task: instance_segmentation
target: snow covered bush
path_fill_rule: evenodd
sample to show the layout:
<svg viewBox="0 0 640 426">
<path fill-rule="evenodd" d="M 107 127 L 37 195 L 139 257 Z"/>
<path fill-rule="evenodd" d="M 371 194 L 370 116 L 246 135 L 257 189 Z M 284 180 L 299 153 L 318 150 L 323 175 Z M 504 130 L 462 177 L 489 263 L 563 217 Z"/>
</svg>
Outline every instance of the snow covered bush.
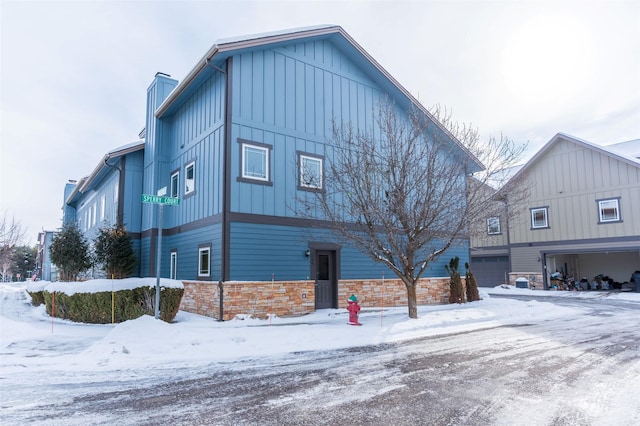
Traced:
<svg viewBox="0 0 640 426">
<path fill-rule="evenodd" d="M 153 279 L 137 279 L 131 278 L 126 280 L 93 280 L 96 291 L 91 291 L 92 281 L 80 283 L 68 283 L 66 287 L 61 283 L 51 283 L 42 292 L 47 313 L 56 317 L 82 323 L 107 324 L 113 322 L 118 323 L 137 318 L 144 315 L 155 316 L 155 288 Z M 184 291 L 181 283 L 166 279 L 173 285 L 161 285 L 160 310 L 160 319 L 171 323 L 177 314 Z M 102 287 L 99 282 L 113 282 L 116 288 L 112 291 Z M 76 291 L 69 289 L 81 287 Z"/>
</svg>

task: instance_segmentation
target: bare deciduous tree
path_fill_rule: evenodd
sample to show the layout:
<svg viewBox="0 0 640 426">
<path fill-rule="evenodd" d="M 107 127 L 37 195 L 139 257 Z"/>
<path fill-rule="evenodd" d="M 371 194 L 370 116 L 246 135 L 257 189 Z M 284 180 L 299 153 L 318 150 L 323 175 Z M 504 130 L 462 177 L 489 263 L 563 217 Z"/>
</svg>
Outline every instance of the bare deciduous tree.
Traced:
<svg viewBox="0 0 640 426">
<path fill-rule="evenodd" d="M 453 245 L 469 239 L 469 223 L 485 216 L 495 191 L 491 190 L 501 170 L 520 161 L 525 148 L 504 137 L 482 141 L 476 129 L 456 123 L 447 112 L 435 107 L 431 113 L 417 107 L 405 114 L 390 102 L 381 102 L 377 110 L 375 124 L 370 132 L 356 131 L 349 125 L 334 122 L 334 132 L 326 153 L 326 169 L 322 190 L 313 192 L 316 196 L 298 200 L 302 204 L 299 214 L 328 220 L 334 232 L 374 260 L 388 266 L 406 285 L 409 318 L 417 318 L 416 286 L 428 265 L 444 253 Z"/>
<path fill-rule="evenodd" d="M 13 253 L 14 247 L 20 243 L 24 237 L 25 231 L 18 220 L 17 222 L 14 217 L 8 218 L 7 212 L 5 211 L 0 219 L 0 279 L 4 282 L 10 278 L 13 261 Z"/>
</svg>

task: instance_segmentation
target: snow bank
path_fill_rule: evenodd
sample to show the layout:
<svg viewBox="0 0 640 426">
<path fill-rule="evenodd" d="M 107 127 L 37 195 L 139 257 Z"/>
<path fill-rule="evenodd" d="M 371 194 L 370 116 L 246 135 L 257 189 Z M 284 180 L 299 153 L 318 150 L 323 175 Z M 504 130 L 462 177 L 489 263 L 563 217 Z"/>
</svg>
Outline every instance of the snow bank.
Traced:
<svg viewBox="0 0 640 426">
<path fill-rule="evenodd" d="M 28 283 L 27 290 L 31 292 L 38 291 L 46 291 L 50 293 L 59 292 L 71 295 L 78 293 L 95 293 L 111 291 L 128 290 L 143 287 L 155 288 L 156 284 L 156 278 L 128 278 L 126 279 L 113 280 L 105 279 L 99 279 L 80 282 L 55 282 L 41 281 Z M 161 287 L 168 288 L 183 288 L 182 281 L 161 278 L 160 283 Z"/>
</svg>

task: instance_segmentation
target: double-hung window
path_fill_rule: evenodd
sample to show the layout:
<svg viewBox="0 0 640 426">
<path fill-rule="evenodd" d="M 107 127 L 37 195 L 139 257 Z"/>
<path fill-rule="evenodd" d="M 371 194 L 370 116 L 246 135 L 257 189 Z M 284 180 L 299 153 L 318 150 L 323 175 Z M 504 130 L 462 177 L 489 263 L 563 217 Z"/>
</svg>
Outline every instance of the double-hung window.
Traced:
<svg viewBox="0 0 640 426">
<path fill-rule="evenodd" d="M 549 228 L 548 213 L 548 207 L 539 207 L 537 208 L 533 208 L 529 211 L 531 211 L 531 229 L 538 229 Z"/>
<path fill-rule="evenodd" d="M 269 160 L 270 152 L 270 146 L 240 139 L 241 147 L 241 177 L 244 179 L 248 179 L 255 181 L 269 182 L 270 180 Z"/>
<path fill-rule="evenodd" d="M 174 279 L 175 280 L 177 276 L 177 252 L 176 250 L 172 250 L 170 254 L 170 279 Z"/>
<path fill-rule="evenodd" d="M 487 233 L 490 235 L 496 235 L 501 233 L 500 226 L 500 222 L 499 217 L 491 217 L 487 219 Z"/>
<path fill-rule="evenodd" d="M 184 193 L 186 195 L 195 191 L 195 160 L 185 166 L 185 189 Z"/>
<path fill-rule="evenodd" d="M 171 174 L 170 183 L 170 197 L 175 198 L 179 197 L 179 171 L 175 171 L 175 172 Z"/>
<path fill-rule="evenodd" d="M 210 246 L 208 245 L 206 246 L 200 246 L 198 250 L 198 277 L 210 277 Z"/>
<path fill-rule="evenodd" d="M 618 222 L 622 221 L 620 210 L 620 198 L 609 199 L 597 200 L 598 206 L 599 219 L 599 223 L 603 223 Z"/>
<path fill-rule="evenodd" d="M 307 154 L 299 153 L 299 185 L 301 189 L 306 189 L 317 190 L 322 189 L 323 183 L 323 161 L 322 157 L 314 156 Z"/>
</svg>

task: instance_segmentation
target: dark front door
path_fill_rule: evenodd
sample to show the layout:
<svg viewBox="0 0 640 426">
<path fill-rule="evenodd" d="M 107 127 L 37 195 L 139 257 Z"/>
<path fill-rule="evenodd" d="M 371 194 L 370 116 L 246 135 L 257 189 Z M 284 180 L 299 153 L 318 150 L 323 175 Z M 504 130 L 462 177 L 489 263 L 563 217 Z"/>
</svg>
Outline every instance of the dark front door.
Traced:
<svg viewBox="0 0 640 426">
<path fill-rule="evenodd" d="M 337 307 L 337 286 L 336 263 L 336 252 L 328 250 L 319 250 L 315 252 L 314 266 L 315 270 L 315 309 L 333 308 Z"/>
</svg>

